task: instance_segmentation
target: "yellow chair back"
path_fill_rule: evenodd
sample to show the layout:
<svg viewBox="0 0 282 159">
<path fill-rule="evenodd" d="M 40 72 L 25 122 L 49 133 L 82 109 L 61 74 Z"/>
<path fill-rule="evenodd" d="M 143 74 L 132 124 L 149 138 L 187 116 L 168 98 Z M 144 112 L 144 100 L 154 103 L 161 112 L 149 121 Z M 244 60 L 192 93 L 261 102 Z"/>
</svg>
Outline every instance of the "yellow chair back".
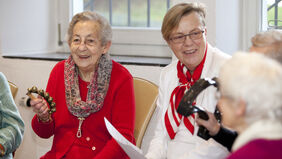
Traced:
<svg viewBox="0 0 282 159">
<path fill-rule="evenodd" d="M 18 87 L 13 83 L 9 81 L 8 80 L 10 88 L 13 98 L 15 99 L 16 95 L 18 91 Z"/>
<path fill-rule="evenodd" d="M 156 107 L 156 102 L 158 94 L 158 86 L 151 82 L 147 80 L 140 78 L 134 77 L 134 88 L 136 107 L 136 114 L 135 125 L 134 134 L 136 141 L 136 146 L 140 148 L 141 148 L 142 140 L 150 120 L 154 111 Z"/>
</svg>

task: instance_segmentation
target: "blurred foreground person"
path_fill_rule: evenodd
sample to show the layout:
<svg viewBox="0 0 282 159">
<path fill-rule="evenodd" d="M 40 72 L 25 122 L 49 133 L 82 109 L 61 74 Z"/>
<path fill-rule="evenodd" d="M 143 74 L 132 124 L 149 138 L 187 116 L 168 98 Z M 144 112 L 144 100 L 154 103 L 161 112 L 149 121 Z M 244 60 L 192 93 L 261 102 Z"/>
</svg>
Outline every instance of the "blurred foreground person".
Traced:
<svg viewBox="0 0 282 159">
<path fill-rule="evenodd" d="M 281 64 L 282 64 L 282 31 L 280 30 L 273 29 L 263 32 L 261 32 L 252 37 L 252 45 L 250 49 L 251 52 L 260 53 L 272 58 L 276 60 Z M 202 125 L 208 129 L 209 130 L 209 134 L 217 141 L 226 147 L 230 150 L 237 136 L 238 135 L 236 131 L 231 130 L 224 127 L 216 120 L 213 114 L 214 113 L 207 112 L 209 116 L 209 120 L 206 121 L 196 117 L 196 121 L 198 125 Z"/>
<path fill-rule="evenodd" d="M 225 63 L 221 69 L 219 76 L 220 90 L 219 108 L 223 115 L 223 124 L 237 131 L 239 135 L 236 139 L 232 148 L 233 153 L 227 159 L 235 159 L 250 158 L 263 159 L 267 158 L 276 159 L 281 159 L 282 153 L 281 149 L 282 145 L 282 76 L 282 66 L 278 62 L 263 55 L 257 54 L 236 53 L 232 58 Z"/>
<path fill-rule="evenodd" d="M 2 72 L 0 72 L 0 158 L 3 159 L 10 159 L 14 158 L 12 153 L 18 148 L 21 143 L 23 139 L 24 127 L 24 123 L 20 115 L 18 110 L 11 93 L 8 81 Z"/>
</svg>

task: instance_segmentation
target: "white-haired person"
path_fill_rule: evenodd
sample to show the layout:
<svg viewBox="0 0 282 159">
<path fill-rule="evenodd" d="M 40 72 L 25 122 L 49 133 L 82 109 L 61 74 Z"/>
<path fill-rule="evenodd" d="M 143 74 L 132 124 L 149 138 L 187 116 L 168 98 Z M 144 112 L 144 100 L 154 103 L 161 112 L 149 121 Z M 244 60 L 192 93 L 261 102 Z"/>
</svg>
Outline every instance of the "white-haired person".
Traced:
<svg viewBox="0 0 282 159">
<path fill-rule="evenodd" d="M 282 66 L 277 61 L 260 54 L 236 53 L 233 57 L 224 64 L 220 71 L 219 78 L 220 87 L 219 85 L 220 98 L 218 103 L 220 111 L 223 113 L 222 120 L 224 125 L 237 131 L 239 134 L 234 143 L 232 148 L 232 152 L 228 159 L 235 159 L 250 158 L 263 159 L 267 158 L 276 159 L 281 159 L 282 153 L 281 149 L 282 145 L 282 75 Z"/>
<path fill-rule="evenodd" d="M 267 31 L 261 32 L 252 37 L 251 41 L 252 43 L 252 47 L 251 45 L 250 51 L 256 53 L 260 53 L 272 58 L 282 64 L 282 30 L 273 29 Z M 209 120 L 206 121 L 199 118 L 196 118 L 196 120 L 197 124 L 202 125 L 208 129 L 209 130 L 209 134 L 217 141 L 226 147 L 230 150 L 237 136 L 237 132 L 226 128 L 217 121 L 212 113 L 208 112 L 207 112 L 209 116 Z"/>
<path fill-rule="evenodd" d="M 164 38 L 177 59 L 167 66 L 161 72 L 159 86 L 159 93 L 157 102 L 158 120 L 155 131 L 146 156 L 149 159 L 161 159 L 165 158 L 169 159 L 192 158 L 225 158 L 228 154 L 228 150 L 213 139 L 205 140 L 198 136 L 198 127 L 195 121 L 194 115 L 187 117 L 182 116 L 176 111 L 180 101 L 186 91 L 200 78 L 212 78 L 218 75 L 220 67 L 230 56 L 222 52 L 208 43 L 207 38 L 207 30 L 205 20 L 205 7 L 200 3 L 181 3 L 172 7 L 166 14 L 163 20 L 161 31 Z M 217 101 L 214 95 L 217 89 L 213 88 L 208 88 L 196 99 L 195 104 L 199 105 L 210 111 L 215 111 Z M 206 149 L 202 149 L 202 145 L 205 145 Z"/>
<path fill-rule="evenodd" d="M 41 96 L 29 102 L 36 114 L 32 121 L 32 128 L 37 135 L 42 138 L 48 138 L 53 136 L 53 144 L 51 150 L 40 158 L 49 159 L 61 158 L 68 159 L 94 159 L 112 159 L 116 158 L 121 159 L 128 157 L 118 144 L 107 131 L 104 120 L 104 116 L 116 127 L 119 132 L 131 142 L 135 142 L 133 133 L 134 129 L 135 113 L 135 103 L 133 85 L 133 78 L 126 68 L 111 59 L 108 53 L 111 45 L 112 31 L 110 24 L 104 17 L 95 12 L 85 11 L 75 15 L 70 23 L 68 31 L 68 42 L 71 52 L 68 59 L 58 62 L 52 70 L 48 82 L 46 90 L 53 99 L 56 104 L 56 111 L 51 116 L 48 112 L 49 108 L 47 102 Z"/>
<path fill-rule="evenodd" d="M 261 32 L 252 37 L 251 42 L 252 40 L 252 45 L 250 49 L 250 52 L 264 53 L 266 55 L 274 59 L 278 60 L 278 62 L 282 63 L 282 30 L 274 29 L 269 30 L 264 32 Z"/>
</svg>

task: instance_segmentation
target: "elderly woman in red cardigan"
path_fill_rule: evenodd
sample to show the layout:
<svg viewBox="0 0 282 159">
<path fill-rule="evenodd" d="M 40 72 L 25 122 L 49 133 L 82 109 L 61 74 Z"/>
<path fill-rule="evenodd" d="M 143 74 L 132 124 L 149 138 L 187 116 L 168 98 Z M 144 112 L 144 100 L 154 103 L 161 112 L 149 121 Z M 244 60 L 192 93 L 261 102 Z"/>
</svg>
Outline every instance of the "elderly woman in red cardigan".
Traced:
<svg viewBox="0 0 282 159">
<path fill-rule="evenodd" d="M 48 114 L 49 107 L 45 100 L 40 96 L 30 102 L 34 112 L 36 113 L 32 121 L 32 127 L 34 131 L 39 137 L 48 138 L 54 135 L 52 149 L 40 158 L 56 159 L 61 158 L 69 158 L 73 159 L 82 158 L 108 159 L 113 158 L 128 158 L 127 156 L 107 131 L 104 121 L 104 116 L 116 127 L 118 131 L 130 141 L 135 142 L 133 134 L 135 115 L 135 106 L 133 84 L 133 78 L 126 68 L 111 59 L 108 53 L 107 53 L 111 45 L 112 31 L 108 21 L 103 17 L 96 13 L 87 11 L 78 14 L 73 17 L 68 30 L 68 42 L 71 52 L 69 58 L 57 63 L 53 69 L 50 75 L 46 91 L 53 97 L 56 104 L 56 112 L 51 115 Z"/>
</svg>

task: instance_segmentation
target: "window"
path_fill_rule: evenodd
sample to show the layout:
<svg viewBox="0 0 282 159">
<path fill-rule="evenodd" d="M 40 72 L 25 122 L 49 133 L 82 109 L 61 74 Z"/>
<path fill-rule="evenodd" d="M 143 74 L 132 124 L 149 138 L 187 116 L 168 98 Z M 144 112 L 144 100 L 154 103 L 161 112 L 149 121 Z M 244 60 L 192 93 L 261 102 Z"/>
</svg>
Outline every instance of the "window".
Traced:
<svg viewBox="0 0 282 159">
<path fill-rule="evenodd" d="M 274 28 L 277 29 L 282 29 L 282 21 L 281 23 L 282 17 L 282 0 L 257 0 L 249 1 L 245 0 L 243 1 L 242 2 L 242 35 L 241 33 L 242 39 L 241 43 L 242 45 L 242 50 L 248 50 L 251 45 L 251 41 L 250 40 L 253 36 L 259 32 Z"/>
<path fill-rule="evenodd" d="M 86 10 L 97 11 L 108 19 L 112 26 L 129 27 L 155 27 L 160 28 L 162 21 L 162 19 L 166 12 L 169 7 L 169 0 L 113 0 L 83 0 L 83 9 Z"/>
<path fill-rule="evenodd" d="M 56 0 L 52 1 L 48 0 L 27 0 L 23 2 L 22 0 L 14 0 L 12 1 L 0 1 L 0 20 L 6 22 L 0 25 L 0 52 L 3 57 L 14 58 L 42 59 L 45 60 L 59 60 L 64 59 L 69 56 L 69 47 L 66 40 L 67 30 L 71 19 L 74 13 L 80 12 L 84 10 L 84 0 Z M 150 59 L 150 65 L 159 64 L 166 64 L 170 62 L 171 58 L 171 53 L 166 43 L 163 39 L 159 27 L 157 27 L 163 19 L 154 22 L 154 13 L 156 9 L 151 9 L 157 1 L 163 1 L 161 5 L 166 6 L 167 2 L 164 0 L 143 0 L 142 2 L 147 5 L 147 1 L 151 3 L 150 16 L 150 27 L 142 25 L 146 27 L 140 27 L 125 26 L 128 25 L 126 20 L 120 20 L 120 19 L 117 13 L 118 7 L 114 6 L 117 1 L 127 5 L 128 0 L 110 0 L 113 2 L 112 9 L 112 23 L 117 24 L 113 29 L 113 37 L 111 49 L 109 53 L 112 55 L 127 55 L 132 57 L 127 57 L 115 56 L 115 59 L 119 58 L 118 62 L 131 63 L 144 64 L 148 64 Z M 135 17 L 133 13 L 137 8 L 131 8 L 131 24 L 135 24 Z M 107 0 L 99 0 L 101 2 L 111 2 Z M 135 58 L 135 56 L 144 56 L 146 57 Z M 131 0 L 131 6 L 133 6 L 134 0 Z M 92 1 L 95 4 L 98 0 Z M 121 9 L 120 10 L 128 15 L 128 14 Z M 143 14 L 147 16 L 148 10 L 147 12 Z M 164 7 L 164 13 L 167 11 Z M 109 18 L 109 12 L 106 17 Z M 120 24 L 117 22 L 119 21 L 123 22 Z M 147 24 L 147 20 L 143 23 Z M 118 17 L 117 21 L 114 19 Z"/>
<path fill-rule="evenodd" d="M 171 54 L 165 41 L 163 40 L 160 29 L 164 15 L 168 9 L 170 4 L 170 0 L 72 0 L 72 16 L 81 11 L 86 10 L 93 10 L 99 13 L 109 20 L 113 28 L 113 35 L 112 46 L 110 50 L 110 55 L 140 56 L 159 57 L 171 57 Z"/>
<path fill-rule="evenodd" d="M 267 28 L 270 29 L 282 29 L 282 0 L 267 0 Z"/>
</svg>

